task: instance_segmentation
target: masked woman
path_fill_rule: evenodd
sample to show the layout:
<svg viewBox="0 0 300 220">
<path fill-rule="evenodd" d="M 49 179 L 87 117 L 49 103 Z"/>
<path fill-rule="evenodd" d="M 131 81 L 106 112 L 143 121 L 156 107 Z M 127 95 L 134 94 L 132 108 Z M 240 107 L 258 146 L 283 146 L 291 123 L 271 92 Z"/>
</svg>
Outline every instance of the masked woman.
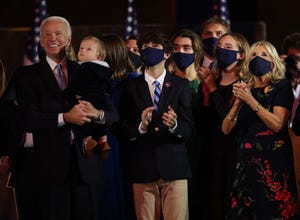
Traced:
<svg viewBox="0 0 300 220">
<path fill-rule="evenodd" d="M 253 219 L 260 220 L 283 219 L 299 219 L 298 212 L 299 207 L 298 203 L 294 170 L 293 154 L 293 150 L 290 138 L 288 132 L 288 120 L 293 104 L 293 96 L 291 84 L 284 76 L 285 72 L 285 68 L 274 46 L 268 42 L 264 41 L 260 41 L 253 44 L 250 49 L 245 61 L 245 67 L 242 71 L 242 81 L 238 82 L 233 85 L 233 92 L 236 98 L 232 107 L 223 121 L 222 130 L 225 134 L 233 133 L 237 142 L 237 159 L 234 169 L 233 182 L 231 196 L 231 208 L 229 214 L 228 219 Z"/>
<path fill-rule="evenodd" d="M 226 199 L 229 193 L 232 167 L 234 157 L 233 140 L 232 136 L 225 136 L 221 130 L 221 124 L 233 102 L 232 85 L 240 80 L 239 74 L 245 58 L 245 55 L 249 48 L 248 42 L 244 36 L 238 33 L 228 33 L 221 36 L 218 41 L 215 52 L 215 57 L 216 61 L 215 70 L 212 70 L 208 67 L 200 67 L 198 74 L 202 80 L 199 90 L 199 106 L 198 113 L 201 117 L 202 129 L 205 133 L 206 138 L 203 147 L 204 153 L 201 162 L 201 167 L 203 167 L 204 182 L 203 197 L 206 201 L 202 203 L 206 206 L 203 210 L 207 212 L 204 216 L 208 219 L 224 219 L 226 207 Z"/>
</svg>

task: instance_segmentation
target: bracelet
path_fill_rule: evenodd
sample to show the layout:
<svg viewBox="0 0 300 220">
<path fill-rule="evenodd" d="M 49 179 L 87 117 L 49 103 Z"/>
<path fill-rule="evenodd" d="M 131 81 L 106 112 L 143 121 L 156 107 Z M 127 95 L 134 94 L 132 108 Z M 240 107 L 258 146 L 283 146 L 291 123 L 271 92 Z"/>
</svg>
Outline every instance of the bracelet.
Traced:
<svg viewBox="0 0 300 220">
<path fill-rule="evenodd" d="M 239 116 L 234 117 L 234 118 L 229 114 L 227 114 L 227 118 L 232 121 L 237 121 L 237 117 Z"/>
<path fill-rule="evenodd" d="M 260 110 L 261 106 L 261 104 L 259 102 L 254 110 L 254 112 L 258 112 Z"/>
</svg>

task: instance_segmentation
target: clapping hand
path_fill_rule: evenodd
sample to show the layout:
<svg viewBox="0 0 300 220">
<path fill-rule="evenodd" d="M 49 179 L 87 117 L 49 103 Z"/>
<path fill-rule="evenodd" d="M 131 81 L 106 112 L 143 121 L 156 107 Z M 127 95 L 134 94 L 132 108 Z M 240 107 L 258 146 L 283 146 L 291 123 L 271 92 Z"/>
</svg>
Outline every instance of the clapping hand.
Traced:
<svg viewBox="0 0 300 220">
<path fill-rule="evenodd" d="M 241 81 L 242 82 L 238 82 L 234 84 L 233 85 L 233 94 L 237 99 L 237 101 L 240 101 L 247 102 L 252 96 L 250 88 L 250 85 L 246 84 L 245 82 Z"/>
<path fill-rule="evenodd" d="M 174 110 L 173 110 L 171 106 L 168 106 L 168 111 L 164 113 L 163 112 L 162 119 L 163 122 L 167 127 L 172 128 L 176 125 L 177 117 L 177 115 Z"/>
<path fill-rule="evenodd" d="M 152 107 L 149 107 L 143 110 L 141 117 L 142 122 L 141 126 L 142 130 L 146 131 L 147 130 L 149 125 L 152 120 L 152 113 L 154 110 L 154 106 L 150 106 Z"/>
</svg>

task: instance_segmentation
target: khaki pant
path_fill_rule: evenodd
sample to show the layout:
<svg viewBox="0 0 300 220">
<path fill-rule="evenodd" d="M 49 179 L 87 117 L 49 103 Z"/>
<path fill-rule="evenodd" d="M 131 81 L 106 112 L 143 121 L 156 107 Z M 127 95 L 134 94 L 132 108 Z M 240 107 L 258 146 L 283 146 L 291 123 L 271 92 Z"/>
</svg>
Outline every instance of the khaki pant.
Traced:
<svg viewBox="0 0 300 220">
<path fill-rule="evenodd" d="M 135 208 L 136 215 L 138 220 L 161 220 L 161 212 L 164 220 L 188 220 L 189 213 L 188 212 L 188 196 L 187 181 L 185 178 L 184 180 L 166 181 L 159 179 L 160 180 L 151 183 L 133 184 L 133 189 Z"/>
</svg>

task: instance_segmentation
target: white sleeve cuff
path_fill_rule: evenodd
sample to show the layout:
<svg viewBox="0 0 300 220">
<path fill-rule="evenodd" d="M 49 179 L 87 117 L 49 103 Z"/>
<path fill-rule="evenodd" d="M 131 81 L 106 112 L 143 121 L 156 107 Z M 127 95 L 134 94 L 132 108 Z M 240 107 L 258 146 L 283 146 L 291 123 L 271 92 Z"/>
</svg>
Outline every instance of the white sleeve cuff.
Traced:
<svg viewBox="0 0 300 220">
<path fill-rule="evenodd" d="M 140 134 L 144 134 L 148 131 L 143 129 L 142 128 L 142 122 L 140 122 L 138 129 Z"/>
<path fill-rule="evenodd" d="M 58 127 L 60 127 L 66 124 L 65 123 L 63 116 L 63 113 L 59 113 L 58 116 Z"/>
<path fill-rule="evenodd" d="M 176 119 L 175 124 L 172 128 L 169 128 L 169 131 L 172 133 L 174 133 L 177 127 L 177 121 Z"/>
</svg>

